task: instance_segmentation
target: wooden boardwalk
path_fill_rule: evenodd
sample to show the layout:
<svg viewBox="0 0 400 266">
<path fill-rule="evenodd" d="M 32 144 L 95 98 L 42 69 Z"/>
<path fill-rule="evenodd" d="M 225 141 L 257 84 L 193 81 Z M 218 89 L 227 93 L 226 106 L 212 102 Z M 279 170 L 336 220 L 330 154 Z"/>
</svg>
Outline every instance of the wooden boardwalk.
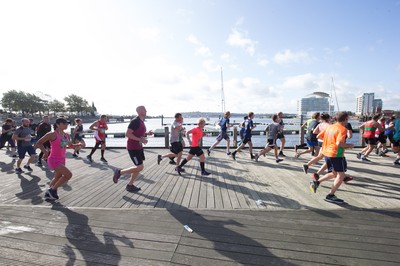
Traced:
<svg viewBox="0 0 400 266">
<path fill-rule="evenodd" d="M 81 158 L 75 159 L 68 153 L 67 166 L 73 171 L 73 178 L 59 190 L 60 201 L 52 204 L 43 200 L 43 195 L 52 174 L 46 167 L 40 168 L 32 166 L 34 172 L 17 175 L 14 171 L 15 161 L 0 150 L 0 265 L 190 265 L 338 265 L 398 265 L 400 261 L 400 169 L 393 165 L 394 156 L 387 158 L 371 156 L 372 163 L 364 163 L 357 160 L 355 154 L 359 149 L 348 152 L 348 174 L 355 178 L 351 183 L 342 185 L 336 195 L 345 200 L 347 204 L 339 205 L 327 203 L 323 199 L 329 191 L 331 181 L 321 185 L 315 195 L 307 188 L 312 177 L 303 173 L 301 165 L 312 157 L 306 155 L 298 159 L 294 158 L 293 149 L 285 151 L 287 157 L 278 165 L 270 154 L 256 162 L 250 160 L 247 150 L 239 154 L 236 162 L 219 148 L 207 158 L 206 167 L 212 174 L 206 177 L 200 175 L 198 159 L 194 159 L 185 166 L 186 172 L 180 177 L 166 159 L 157 165 L 157 154 L 167 153 L 167 149 L 146 149 L 145 169 L 139 177 L 136 184 L 143 189 L 138 193 L 125 192 L 128 176 L 122 176 L 117 185 L 112 182 L 113 168 L 129 168 L 132 164 L 125 149 L 111 149 L 106 151 L 107 165 L 99 161 L 99 151 L 93 156 L 94 162 L 90 164 L 84 159 L 90 150 L 81 151 Z M 195 231 L 190 233 L 183 229 L 186 223 Z M 263 205 L 257 205 L 256 200 L 263 200 Z M 318 168 L 312 167 L 311 173 Z"/>
</svg>

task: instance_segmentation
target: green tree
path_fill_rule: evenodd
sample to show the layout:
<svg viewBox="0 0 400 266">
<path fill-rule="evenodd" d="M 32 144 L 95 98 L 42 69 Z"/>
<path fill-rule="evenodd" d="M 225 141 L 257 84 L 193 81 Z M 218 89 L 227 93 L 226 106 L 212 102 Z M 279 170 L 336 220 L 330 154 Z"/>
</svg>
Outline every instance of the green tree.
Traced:
<svg viewBox="0 0 400 266">
<path fill-rule="evenodd" d="M 89 106 L 88 101 L 79 96 L 72 94 L 71 94 L 64 98 L 67 104 L 67 110 L 71 113 L 75 113 L 78 115 L 82 115 L 83 112 L 87 112 L 88 111 L 90 107 Z"/>
<path fill-rule="evenodd" d="M 66 110 L 65 104 L 62 102 L 57 100 L 53 100 L 48 103 L 48 110 L 53 112 L 54 116 L 56 116 L 56 113 L 63 112 L 67 111 Z"/>
<path fill-rule="evenodd" d="M 11 90 L 3 94 L 3 96 L 1 100 L 1 105 L 10 112 L 21 112 L 24 116 L 27 109 L 26 105 L 28 104 L 28 96 L 23 92 L 21 91 Z"/>
</svg>

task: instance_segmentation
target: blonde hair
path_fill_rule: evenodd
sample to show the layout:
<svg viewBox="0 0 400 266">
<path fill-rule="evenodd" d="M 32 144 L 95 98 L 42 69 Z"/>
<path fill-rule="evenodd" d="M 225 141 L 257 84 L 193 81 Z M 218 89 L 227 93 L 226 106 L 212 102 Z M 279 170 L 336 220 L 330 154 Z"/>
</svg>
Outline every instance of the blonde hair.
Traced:
<svg viewBox="0 0 400 266">
<path fill-rule="evenodd" d="M 199 118 L 197 122 L 198 125 L 203 124 L 207 123 L 206 122 L 206 120 L 202 117 L 203 118 Z"/>
</svg>

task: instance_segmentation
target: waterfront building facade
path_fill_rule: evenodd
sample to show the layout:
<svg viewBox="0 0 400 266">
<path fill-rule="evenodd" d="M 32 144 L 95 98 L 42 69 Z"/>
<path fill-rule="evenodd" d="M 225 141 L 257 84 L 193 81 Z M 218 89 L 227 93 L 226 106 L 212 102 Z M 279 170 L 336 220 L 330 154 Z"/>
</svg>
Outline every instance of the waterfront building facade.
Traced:
<svg viewBox="0 0 400 266">
<path fill-rule="evenodd" d="M 382 111 L 382 109 L 383 103 L 381 99 L 375 99 L 375 97 L 374 93 L 365 93 L 360 96 L 357 97 L 356 106 L 356 115 L 363 116 L 367 115 L 369 116 L 375 113 L 378 113 Z"/>
<path fill-rule="evenodd" d="M 328 113 L 332 114 L 334 111 L 334 106 L 330 104 L 329 100 L 330 100 L 329 94 L 328 94 L 321 92 L 315 92 L 302 98 L 298 100 L 297 109 L 297 113 L 300 117 L 300 115 L 306 116 L 311 113 L 317 112 L 324 113 Z"/>
</svg>

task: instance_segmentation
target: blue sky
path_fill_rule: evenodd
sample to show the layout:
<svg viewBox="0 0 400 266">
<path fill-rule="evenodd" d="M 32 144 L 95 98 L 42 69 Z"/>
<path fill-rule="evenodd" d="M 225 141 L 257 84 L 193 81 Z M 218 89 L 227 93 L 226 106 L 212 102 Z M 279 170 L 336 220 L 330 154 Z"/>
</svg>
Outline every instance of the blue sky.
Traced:
<svg viewBox="0 0 400 266">
<path fill-rule="evenodd" d="M 230 0 L 212 1 L 201 0 L 91 1 L 17 1 L 0 1 L 0 93 L 13 89 L 51 96 L 59 100 L 70 94 L 76 94 L 95 104 L 100 113 L 115 114 L 133 114 L 137 105 L 146 105 L 149 115 L 172 115 L 176 112 L 195 111 L 221 111 L 221 66 L 223 70 L 226 109 L 232 112 L 246 112 L 265 113 L 281 111 L 295 114 L 298 99 L 315 91 L 331 92 L 333 79 L 340 110 L 355 111 L 356 97 L 365 92 L 375 92 L 375 97 L 383 100 L 384 109 L 400 110 L 400 0 L 366 1 L 269 0 L 249 1 Z"/>
</svg>

